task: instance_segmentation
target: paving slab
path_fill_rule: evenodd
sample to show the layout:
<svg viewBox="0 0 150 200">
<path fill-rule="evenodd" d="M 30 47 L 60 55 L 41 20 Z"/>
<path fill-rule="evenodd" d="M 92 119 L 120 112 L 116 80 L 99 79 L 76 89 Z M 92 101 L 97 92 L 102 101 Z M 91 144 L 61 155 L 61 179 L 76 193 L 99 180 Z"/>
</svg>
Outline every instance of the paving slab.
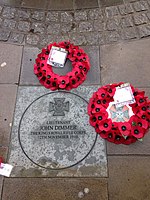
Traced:
<svg viewBox="0 0 150 200">
<path fill-rule="evenodd" d="M 21 5 L 21 1 L 23 0 L 1 0 L 0 3 L 1 4 L 11 6 L 20 6 Z"/>
<path fill-rule="evenodd" d="M 3 178 L 4 177 L 0 176 L 0 198 L 2 194 L 3 179 Z"/>
<path fill-rule="evenodd" d="M 105 45 L 101 46 L 101 51 L 100 49 L 101 57 L 101 77 L 102 85 L 104 85 L 110 83 L 123 81 L 125 82 L 129 82 L 135 86 L 138 87 L 149 87 L 150 85 L 150 78 L 149 80 L 150 68 L 149 64 L 150 62 L 150 58 L 149 54 L 150 48 L 150 39 L 144 39 L 146 40 L 131 41 L 133 42 L 115 44 L 113 45 Z"/>
<path fill-rule="evenodd" d="M 112 200 L 132 200 L 149 200 L 150 198 L 149 186 L 150 184 L 150 175 L 149 171 L 150 165 L 150 157 L 141 156 L 134 156 L 109 156 L 108 158 L 109 176 L 108 183 L 109 199 Z"/>
<path fill-rule="evenodd" d="M 34 75 L 33 70 L 33 66 L 35 62 L 35 58 L 36 58 L 38 53 L 40 53 L 39 49 L 38 48 L 30 47 L 24 47 L 23 57 L 22 66 L 21 72 L 20 85 L 40 85 L 40 84 L 36 76 Z M 82 46 L 82 47 L 88 55 L 90 59 L 91 67 L 90 71 L 88 72 L 86 81 L 82 84 L 84 85 L 100 84 L 100 76 L 99 57 L 99 47 L 97 46 Z M 60 74 L 64 75 L 68 72 L 72 70 L 72 66 L 70 61 L 67 61 L 67 62 L 64 68 L 58 69 L 54 68 L 54 72 Z"/>
<path fill-rule="evenodd" d="M 38 0 L 31 0 L 33 1 L 29 0 L 22 0 L 21 5 L 22 7 L 29 8 L 37 8 L 41 9 L 42 8 L 46 8 L 47 4 L 47 0 L 42 0 L 44 1 Z"/>
<path fill-rule="evenodd" d="M 18 94 L 14 119 L 11 137 L 11 146 L 10 150 L 9 161 L 14 167 L 12 173 L 12 177 L 76 177 L 107 177 L 107 163 L 105 147 L 105 141 L 99 137 L 97 139 L 94 128 L 90 126 L 88 122 L 89 118 L 86 109 L 87 103 L 82 101 L 88 101 L 92 94 L 98 88 L 95 86 L 82 86 L 77 89 L 72 90 L 73 94 L 60 91 L 53 93 L 43 87 L 20 86 L 18 90 Z"/>
<path fill-rule="evenodd" d="M 0 68 L 0 83 L 18 83 L 19 79 L 20 67 L 21 67 L 22 51 L 22 46 L 12 45 L 8 44 L 0 43 L 0 50 L 1 48 L 0 55 L 0 61 L 1 59 Z"/>
<path fill-rule="evenodd" d="M 24 179 L 16 178 L 11 178 L 9 179 L 5 179 L 4 185 L 3 196 L 2 200 L 8 200 L 6 199 L 17 200 L 39 199 L 42 200 L 63 200 L 61 199 L 68 200 L 76 200 L 82 198 L 77 196 L 80 191 L 82 197 L 82 192 L 84 188 L 88 188 L 89 189 L 89 193 L 84 195 L 83 197 L 88 200 L 94 199 L 97 200 L 101 199 L 102 200 L 106 200 L 108 199 L 107 192 L 107 181 L 104 179 L 71 179 L 73 178 L 67 179 L 49 179 L 43 178 L 39 179 L 35 178 L 22 178 Z"/>
<path fill-rule="evenodd" d="M 75 0 L 74 7 L 75 5 L 75 9 L 91 8 L 99 7 L 98 6 L 98 0 L 91 0 L 93 1 L 89 0 L 85 0 L 79 1 L 81 0 Z"/>
<path fill-rule="evenodd" d="M 49 10 L 66 10 L 73 9 L 73 0 L 62 0 L 64 1 L 60 0 L 56 0 L 54 1 L 52 0 L 47 1 L 49 2 L 48 7 Z"/>
<path fill-rule="evenodd" d="M 123 0 L 99 0 L 99 3 L 101 7 L 106 7 L 118 5 L 123 4 Z"/>
<path fill-rule="evenodd" d="M 149 146 L 150 142 L 150 129 L 149 131 L 145 136 L 143 142 L 141 142 L 137 141 L 136 143 L 129 145 L 116 145 L 112 143 L 108 142 L 107 143 L 107 154 L 110 155 L 114 155 L 112 154 L 117 155 L 117 154 L 122 155 L 127 155 L 131 154 L 136 155 L 150 155 L 150 150 Z M 141 90 L 146 92 L 145 95 L 149 97 L 150 100 L 150 88 L 138 88 Z"/>
<path fill-rule="evenodd" d="M 1 123 L 0 130 L 0 146 L 7 146 L 9 143 L 10 133 L 12 124 L 14 108 L 15 104 L 17 90 L 17 86 L 13 85 L 0 84 L 0 102 L 1 106 L 0 113 L 0 125 Z"/>
</svg>

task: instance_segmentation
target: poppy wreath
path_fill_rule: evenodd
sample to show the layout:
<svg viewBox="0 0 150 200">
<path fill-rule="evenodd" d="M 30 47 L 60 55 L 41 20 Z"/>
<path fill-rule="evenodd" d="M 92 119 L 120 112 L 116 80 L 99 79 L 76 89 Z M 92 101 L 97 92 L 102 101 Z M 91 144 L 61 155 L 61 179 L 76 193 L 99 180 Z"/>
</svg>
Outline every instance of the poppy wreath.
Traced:
<svg viewBox="0 0 150 200">
<path fill-rule="evenodd" d="M 62 89 L 71 90 L 72 88 L 76 88 L 85 81 L 87 72 L 90 68 L 90 64 L 88 55 L 84 52 L 84 50 L 72 44 L 68 41 L 64 41 L 57 44 L 58 43 L 53 43 L 48 45 L 47 48 L 43 48 L 41 53 L 37 56 L 35 65 L 34 66 L 34 72 L 37 77 L 38 78 L 40 83 L 45 87 L 52 90 Z M 67 58 L 72 62 L 72 66 L 73 68 L 71 72 L 69 72 L 64 76 L 59 75 L 54 73 L 51 65 L 47 64 L 47 62 L 49 55 L 52 46 L 63 48 L 68 52 Z"/>
<path fill-rule="evenodd" d="M 150 102 L 148 99 L 148 97 L 144 96 L 145 92 L 134 88 L 132 85 L 130 85 L 135 99 L 135 103 L 128 105 L 132 108 L 133 114 L 129 119 L 128 121 L 122 122 L 113 122 L 111 118 L 108 117 L 108 112 L 106 111 L 107 107 L 108 109 L 109 103 L 114 101 L 113 97 L 115 93 L 116 89 L 116 87 L 124 83 L 122 81 L 121 83 L 117 83 L 109 85 L 104 86 L 98 89 L 98 91 L 94 93 L 92 97 L 89 102 L 88 109 L 88 113 L 90 117 L 89 120 L 90 124 L 94 127 L 97 133 L 103 138 L 107 140 L 116 144 L 125 144 L 127 145 L 136 142 L 137 140 L 142 141 L 143 137 L 147 133 L 150 126 Z"/>
</svg>

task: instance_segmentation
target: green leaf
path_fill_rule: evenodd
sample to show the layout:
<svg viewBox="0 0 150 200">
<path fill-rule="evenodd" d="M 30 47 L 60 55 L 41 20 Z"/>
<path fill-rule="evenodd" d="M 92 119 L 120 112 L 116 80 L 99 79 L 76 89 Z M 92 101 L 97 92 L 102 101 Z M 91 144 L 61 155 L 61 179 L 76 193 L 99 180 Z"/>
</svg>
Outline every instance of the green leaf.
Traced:
<svg viewBox="0 0 150 200">
<path fill-rule="evenodd" d="M 136 126 L 137 125 L 136 122 L 132 122 L 132 126 Z"/>
<path fill-rule="evenodd" d="M 141 142 L 143 141 L 143 138 L 138 138 L 137 140 Z"/>
<path fill-rule="evenodd" d="M 124 138 L 125 140 L 128 136 L 122 134 L 122 135 Z"/>
</svg>

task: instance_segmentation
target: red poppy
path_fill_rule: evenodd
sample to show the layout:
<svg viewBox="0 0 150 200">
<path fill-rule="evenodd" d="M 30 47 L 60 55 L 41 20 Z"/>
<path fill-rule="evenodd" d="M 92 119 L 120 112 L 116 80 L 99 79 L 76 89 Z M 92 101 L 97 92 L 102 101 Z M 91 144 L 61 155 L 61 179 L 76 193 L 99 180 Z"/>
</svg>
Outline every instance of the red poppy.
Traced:
<svg viewBox="0 0 150 200">
<path fill-rule="evenodd" d="M 60 76 L 58 80 L 59 88 L 64 89 L 69 82 L 69 77 L 67 76 Z"/>
<path fill-rule="evenodd" d="M 103 120 L 100 124 L 99 122 L 99 129 L 102 131 L 109 131 L 112 127 L 112 120 L 110 119 L 105 119 L 107 120 Z"/>
<path fill-rule="evenodd" d="M 140 139 L 138 138 L 143 138 L 146 131 L 145 129 L 139 126 L 132 126 L 131 132 L 132 136 L 135 136 L 133 137 Z"/>
<path fill-rule="evenodd" d="M 94 114 L 96 114 L 106 112 L 106 111 L 102 105 L 101 104 L 97 104 L 93 107 L 92 105 L 93 108 L 91 112 Z"/>
<path fill-rule="evenodd" d="M 142 119 L 135 115 L 133 116 L 131 116 L 130 120 L 129 120 L 133 127 L 134 126 L 139 126 L 145 129 L 149 128 L 148 127 L 148 121 L 147 123 L 146 119 Z"/>
<path fill-rule="evenodd" d="M 127 138 L 123 140 L 122 139 L 122 144 L 128 145 L 137 141 L 137 139 L 135 137 L 131 136 L 127 136 Z"/>
<path fill-rule="evenodd" d="M 130 133 L 131 128 L 131 124 L 128 122 L 118 122 L 118 128 L 121 134 L 126 135 L 124 136 L 128 136 Z"/>
<path fill-rule="evenodd" d="M 0 167 L 2 162 L 3 164 L 3 159 L 4 158 L 0 157 Z"/>
<path fill-rule="evenodd" d="M 100 88 L 99 90 L 98 88 L 97 94 L 99 99 L 105 99 L 107 97 L 107 93 L 106 90 Z"/>
</svg>

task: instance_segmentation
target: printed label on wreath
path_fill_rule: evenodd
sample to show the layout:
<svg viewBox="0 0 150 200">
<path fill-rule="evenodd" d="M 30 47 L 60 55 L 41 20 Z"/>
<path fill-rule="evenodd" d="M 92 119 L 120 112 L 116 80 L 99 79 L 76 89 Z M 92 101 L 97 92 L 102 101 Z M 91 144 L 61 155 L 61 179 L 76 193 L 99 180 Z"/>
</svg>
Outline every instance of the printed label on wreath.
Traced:
<svg viewBox="0 0 150 200">
<path fill-rule="evenodd" d="M 0 175 L 2 175 L 8 177 L 10 176 L 13 166 L 8 164 L 1 163 L 0 170 Z"/>
<path fill-rule="evenodd" d="M 51 65 L 52 66 L 61 68 L 64 67 L 65 62 L 66 60 L 67 54 L 68 52 L 63 48 L 61 48 L 53 46 L 52 47 L 50 51 L 49 58 L 48 56 L 47 64 Z"/>
<path fill-rule="evenodd" d="M 110 118 L 111 118 L 113 122 L 125 122 L 129 121 L 130 118 L 133 114 L 134 116 L 134 114 L 131 107 L 128 105 L 124 105 L 120 107 L 117 107 L 115 103 L 114 102 L 110 102 L 108 107 L 107 110 L 109 117 Z"/>
<path fill-rule="evenodd" d="M 134 98 L 132 90 L 129 83 L 124 83 L 126 84 L 123 84 L 118 87 L 116 87 L 116 91 L 114 95 L 114 101 L 116 105 L 116 107 L 122 107 L 122 106 L 135 103 L 135 98 Z"/>
</svg>

